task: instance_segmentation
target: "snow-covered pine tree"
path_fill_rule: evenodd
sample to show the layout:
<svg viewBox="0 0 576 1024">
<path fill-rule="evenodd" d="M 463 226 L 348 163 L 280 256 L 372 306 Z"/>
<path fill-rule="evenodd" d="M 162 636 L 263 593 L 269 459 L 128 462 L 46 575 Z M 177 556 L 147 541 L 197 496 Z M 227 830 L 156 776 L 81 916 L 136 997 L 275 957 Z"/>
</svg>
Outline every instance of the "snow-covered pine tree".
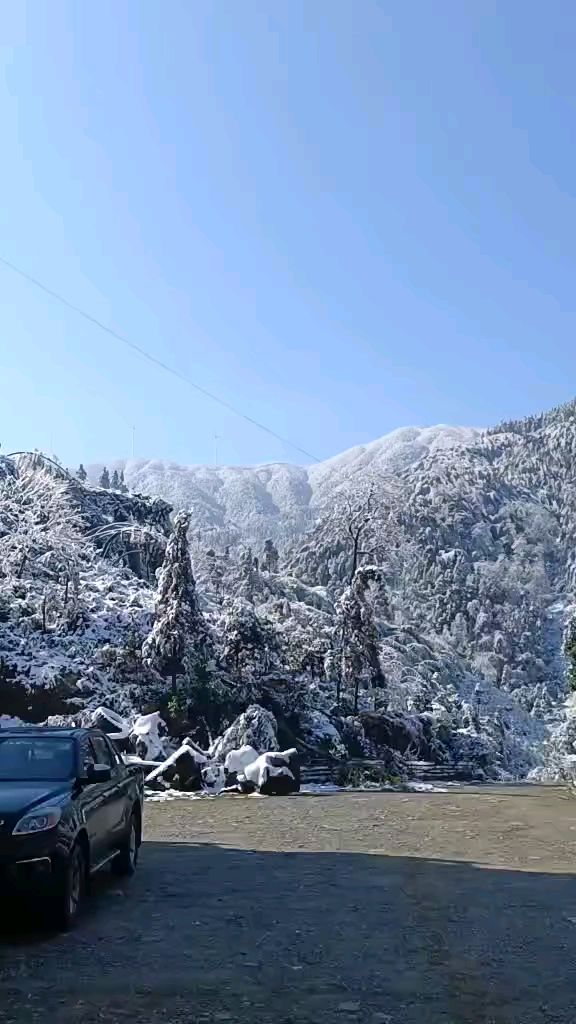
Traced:
<svg viewBox="0 0 576 1024">
<path fill-rule="evenodd" d="M 106 466 L 105 466 L 102 471 L 99 481 L 99 486 L 105 489 L 110 489 L 111 484 L 110 479 L 109 472 Z"/>
<path fill-rule="evenodd" d="M 236 594 L 251 603 L 254 603 L 254 599 L 257 588 L 257 584 L 258 570 L 256 566 L 252 549 L 249 545 L 242 553 L 240 560 L 239 571 L 240 579 Z"/>
<path fill-rule="evenodd" d="M 571 690 L 576 691 L 576 618 L 572 618 L 568 624 L 565 634 L 564 641 L 564 652 L 567 662 L 567 677 Z"/>
<path fill-rule="evenodd" d="M 128 493 L 128 488 L 125 482 L 124 471 L 122 468 L 119 475 L 119 490 L 123 493 Z"/>
<path fill-rule="evenodd" d="M 277 639 L 271 625 L 260 618 L 250 602 L 242 598 L 236 598 L 229 609 L 224 621 L 223 640 L 223 658 L 227 667 L 237 675 L 238 679 L 252 679 L 270 669 L 272 660 L 277 648 Z"/>
<path fill-rule="evenodd" d="M 111 490 L 119 490 L 120 486 L 120 479 L 119 474 L 117 469 L 114 469 L 111 480 Z"/>
<path fill-rule="evenodd" d="M 279 559 L 279 552 L 272 539 L 266 539 L 264 547 L 264 551 L 261 564 L 263 570 L 269 573 L 275 573 L 278 571 Z"/>
<path fill-rule="evenodd" d="M 339 650 L 341 662 L 340 678 L 346 688 L 353 690 L 354 712 L 358 710 L 360 682 L 364 681 L 373 685 L 381 685 L 383 681 L 379 660 L 378 641 L 378 631 L 371 602 L 369 598 L 369 590 L 372 584 L 381 585 L 381 570 L 376 566 L 365 566 L 356 569 L 352 581 L 343 593 L 338 603 L 335 637 Z"/>
<path fill-rule="evenodd" d="M 221 557 L 217 556 L 215 550 L 211 548 L 205 553 L 206 572 L 208 583 L 214 594 L 216 601 L 221 605 L 223 598 L 223 588 L 224 570 Z"/>
<path fill-rule="evenodd" d="M 77 478 L 81 483 L 85 483 L 87 478 L 87 474 L 85 468 L 81 462 L 78 469 L 76 474 Z"/>
<path fill-rule="evenodd" d="M 182 675 L 191 686 L 205 674 L 212 659 L 212 644 L 205 621 L 199 607 L 194 576 L 192 569 L 187 535 L 191 517 L 190 512 L 180 511 L 175 518 L 173 531 L 168 541 L 163 565 L 159 575 L 154 627 L 142 646 L 143 657 L 146 664 L 163 676 L 170 679 L 173 693 L 177 691 L 177 677 Z"/>
</svg>

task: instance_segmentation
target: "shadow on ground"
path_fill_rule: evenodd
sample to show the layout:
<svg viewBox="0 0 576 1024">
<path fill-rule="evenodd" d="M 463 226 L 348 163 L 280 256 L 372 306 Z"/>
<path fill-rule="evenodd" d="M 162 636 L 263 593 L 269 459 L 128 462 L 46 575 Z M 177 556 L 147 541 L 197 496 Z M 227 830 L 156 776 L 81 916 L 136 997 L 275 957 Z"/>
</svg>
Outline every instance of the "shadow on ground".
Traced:
<svg viewBox="0 0 576 1024">
<path fill-rule="evenodd" d="M 39 932 L 37 916 L 14 921 L 3 911 L 0 929 L 0 1020 L 2 1024 L 47 1021 L 87 1024 L 125 1022 L 187 1024 L 227 1020 L 253 1024 L 303 1024 L 350 1021 L 374 1024 L 572 1024 L 576 1017 L 576 888 L 573 876 L 489 869 L 473 864 L 351 853 L 263 853 L 212 846 L 146 842 L 137 877 L 122 887 L 109 877 L 100 879 L 84 919 L 73 934 L 61 937 Z"/>
</svg>

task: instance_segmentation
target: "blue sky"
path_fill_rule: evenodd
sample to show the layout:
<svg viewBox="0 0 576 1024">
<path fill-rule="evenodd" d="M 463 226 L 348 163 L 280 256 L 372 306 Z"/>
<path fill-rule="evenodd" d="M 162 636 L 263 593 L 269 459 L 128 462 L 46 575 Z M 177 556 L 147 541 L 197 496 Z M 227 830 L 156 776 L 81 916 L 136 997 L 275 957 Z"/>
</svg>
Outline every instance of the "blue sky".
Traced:
<svg viewBox="0 0 576 1024">
<path fill-rule="evenodd" d="M 375 0 L 181 0 L 86 4 L 56 0 L 32 0 L 4 7 L 0 34 L 2 154 L 0 165 L 0 254 L 174 367 L 321 458 L 404 425 L 444 422 L 482 425 L 549 407 L 576 394 L 575 190 L 576 10 L 573 4 L 438 0 L 379 2 Z M 171 378 L 0 266 L 0 438 L 3 451 L 34 446 L 57 451 L 68 465 L 129 455 L 134 424 L 137 454 L 186 462 L 213 461 L 217 434 L 220 462 L 298 461 L 297 454 Z"/>
</svg>

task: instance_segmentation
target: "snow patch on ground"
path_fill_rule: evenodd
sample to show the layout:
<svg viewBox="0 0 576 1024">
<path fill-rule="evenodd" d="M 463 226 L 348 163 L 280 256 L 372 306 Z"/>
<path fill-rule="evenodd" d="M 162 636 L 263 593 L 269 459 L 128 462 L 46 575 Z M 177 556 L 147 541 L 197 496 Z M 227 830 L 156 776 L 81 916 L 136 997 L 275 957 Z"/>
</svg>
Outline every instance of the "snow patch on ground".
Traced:
<svg viewBox="0 0 576 1024">
<path fill-rule="evenodd" d="M 416 792 L 429 793 L 433 792 L 440 793 L 446 793 L 449 791 L 447 788 L 436 786 L 430 783 L 414 781 L 405 784 L 404 788 L 412 792 Z"/>
</svg>

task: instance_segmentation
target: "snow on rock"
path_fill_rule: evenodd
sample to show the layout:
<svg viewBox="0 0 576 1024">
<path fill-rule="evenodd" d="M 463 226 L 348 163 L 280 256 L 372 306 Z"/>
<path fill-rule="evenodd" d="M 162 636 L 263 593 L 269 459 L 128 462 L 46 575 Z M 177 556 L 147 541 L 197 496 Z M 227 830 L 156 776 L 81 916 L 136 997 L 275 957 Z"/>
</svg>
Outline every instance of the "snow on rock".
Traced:
<svg viewBox="0 0 576 1024">
<path fill-rule="evenodd" d="M 221 764 L 207 763 L 201 769 L 202 782 L 204 787 L 214 792 L 218 792 L 224 788 L 226 780 L 225 769 Z"/>
<path fill-rule="evenodd" d="M 280 752 L 266 752 L 258 756 L 256 760 L 246 767 L 243 777 L 263 795 L 286 795 L 300 790 L 300 780 L 298 766 L 298 756 L 295 748 Z M 242 777 L 239 780 L 242 785 Z"/>
<path fill-rule="evenodd" d="M 80 714 L 79 718 L 82 725 L 88 728 L 97 728 L 108 734 L 111 740 L 118 741 L 127 740 L 130 735 L 132 727 L 128 721 L 109 708 L 99 706 L 93 710 L 90 710 Z"/>
<path fill-rule="evenodd" d="M 226 756 L 224 764 L 225 771 L 227 775 L 237 775 L 245 770 L 246 767 L 254 762 L 258 756 L 258 752 L 253 746 L 245 745 L 237 749 L 231 750 Z"/>
<path fill-rule="evenodd" d="M 278 750 L 277 729 L 276 719 L 273 714 L 259 705 L 253 704 L 248 707 L 214 743 L 209 751 L 213 760 L 225 762 L 226 756 L 231 752 L 245 746 L 253 747 L 257 752 Z"/>
<path fill-rule="evenodd" d="M 163 762 L 153 761 L 146 761 L 134 754 L 127 753 L 122 755 L 124 762 L 127 764 L 137 765 L 141 769 L 143 773 L 148 774 L 153 770 L 161 765 Z"/>
<path fill-rule="evenodd" d="M 202 788 L 202 767 L 207 763 L 207 758 L 196 749 L 185 741 L 182 745 L 145 777 L 145 783 L 148 785 L 161 778 L 167 782 L 172 784 L 174 788 L 182 790 L 197 790 Z"/>
<path fill-rule="evenodd" d="M 144 760 L 163 760 L 166 754 L 165 739 L 168 731 L 166 725 L 159 712 L 155 712 L 145 715 L 141 715 L 137 717 L 132 728 L 131 735 L 137 754 Z"/>
</svg>

